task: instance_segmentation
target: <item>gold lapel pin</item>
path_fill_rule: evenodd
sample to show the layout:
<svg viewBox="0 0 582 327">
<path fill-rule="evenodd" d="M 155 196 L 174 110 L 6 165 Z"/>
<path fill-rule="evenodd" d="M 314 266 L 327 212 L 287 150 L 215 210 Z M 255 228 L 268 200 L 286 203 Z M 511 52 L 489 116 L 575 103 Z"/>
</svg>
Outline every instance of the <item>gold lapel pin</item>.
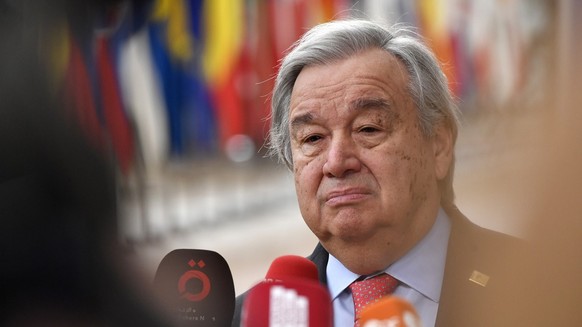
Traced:
<svg viewBox="0 0 582 327">
<path fill-rule="evenodd" d="M 476 270 L 474 270 L 471 275 L 469 279 L 471 281 L 483 287 L 485 287 L 487 284 L 490 278 L 489 276 L 480 272 Z"/>
</svg>

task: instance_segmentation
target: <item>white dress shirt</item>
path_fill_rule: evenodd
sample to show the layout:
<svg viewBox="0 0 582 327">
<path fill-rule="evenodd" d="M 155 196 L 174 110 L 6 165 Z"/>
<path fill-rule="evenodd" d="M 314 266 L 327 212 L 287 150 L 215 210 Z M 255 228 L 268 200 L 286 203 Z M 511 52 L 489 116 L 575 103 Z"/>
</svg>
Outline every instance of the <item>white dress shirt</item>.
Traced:
<svg viewBox="0 0 582 327">
<path fill-rule="evenodd" d="M 434 225 L 425 237 L 405 255 L 386 269 L 385 272 L 401 282 L 393 294 L 400 297 L 411 303 L 417 311 L 424 327 L 434 326 L 436 319 L 445 266 L 447 247 L 450 231 L 450 221 L 444 210 L 440 209 Z M 353 273 L 334 257 L 330 254 L 326 270 L 328 287 L 331 296 L 334 313 L 334 327 L 353 327 L 354 315 L 354 306 L 351 294 L 346 288 L 360 276 Z"/>
</svg>

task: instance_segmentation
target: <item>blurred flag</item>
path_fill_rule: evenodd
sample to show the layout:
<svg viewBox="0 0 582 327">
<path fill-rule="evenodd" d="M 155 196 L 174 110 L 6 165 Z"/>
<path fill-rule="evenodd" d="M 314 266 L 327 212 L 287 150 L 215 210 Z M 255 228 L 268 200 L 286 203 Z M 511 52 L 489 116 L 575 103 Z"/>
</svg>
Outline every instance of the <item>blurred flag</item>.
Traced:
<svg viewBox="0 0 582 327">
<path fill-rule="evenodd" d="M 103 112 L 106 131 L 109 135 L 115 157 L 120 169 L 123 174 L 128 174 L 135 162 L 135 155 L 134 132 L 124 108 L 122 100 L 117 76 L 109 46 L 109 41 L 106 35 L 97 35 L 96 53 L 96 57 L 101 103 Z"/>
<path fill-rule="evenodd" d="M 146 28 L 136 33 L 122 45 L 120 56 L 120 78 L 125 106 L 135 121 L 140 149 L 145 167 L 159 167 L 168 159 L 169 151 L 169 143 L 167 117 L 166 111 L 163 101 L 159 78 L 154 69 L 150 51 L 150 41 Z"/>
<path fill-rule="evenodd" d="M 98 114 L 96 106 L 92 82 L 87 62 L 76 40 L 67 32 L 66 39 L 68 52 L 66 55 L 66 67 L 64 67 L 62 94 L 66 109 L 71 117 L 79 124 L 81 129 L 95 145 L 103 146 L 101 120 Z"/>
<path fill-rule="evenodd" d="M 245 29 L 243 22 L 243 3 L 238 0 L 213 0 L 204 2 L 204 18 L 205 40 L 203 50 L 202 63 L 207 83 L 210 89 L 217 119 L 219 136 L 219 142 L 222 148 L 231 137 L 244 133 L 245 118 L 240 96 L 240 91 L 242 87 L 244 64 L 242 56 L 243 37 Z"/>
<path fill-rule="evenodd" d="M 449 82 L 449 87 L 454 94 L 458 95 L 457 74 L 455 64 L 453 45 L 453 41 L 451 37 L 450 28 L 450 15 L 452 11 L 452 6 L 455 5 L 454 1 L 442 0 L 419 0 L 418 5 L 420 22 L 419 21 L 422 32 L 428 44 L 435 53 L 436 56 L 441 63 L 441 67 L 446 75 Z"/>
</svg>

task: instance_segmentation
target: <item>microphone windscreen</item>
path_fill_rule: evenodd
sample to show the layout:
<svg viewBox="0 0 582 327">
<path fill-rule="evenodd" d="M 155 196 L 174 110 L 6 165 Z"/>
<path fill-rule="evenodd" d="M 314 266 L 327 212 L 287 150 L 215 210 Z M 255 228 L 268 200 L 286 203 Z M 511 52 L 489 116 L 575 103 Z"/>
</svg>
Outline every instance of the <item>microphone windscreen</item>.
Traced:
<svg viewBox="0 0 582 327">
<path fill-rule="evenodd" d="M 294 255 L 286 255 L 277 258 L 272 262 L 265 277 L 266 280 L 285 280 L 298 278 L 301 279 L 306 279 L 314 281 L 318 281 L 318 270 L 315 264 L 306 258 Z"/>
<path fill-rule="evenodd" d="M 161 296 L 164 306 L 170 310 L 170 317 L 175 318 L 179 326 L 198 326 L 231 327 L 235 304 L 235 290 L 231 271 L 225 259 L 219 254 L 213 251 L 196 249 L 177 249 L 167 254 L 161 261 L 154 278 L 154 287 L 157 293 Z"/>
<path fill-rule="evenodd" d="M 265 281 L 258 284 L 249 291 L 242 309 L 241 327 L 250 327 L 292 326 L 297 327 L 333 327 L 333 319 L 330 296 L 326 289 L 318 282 L 302 279 L 279 281 Z"/>
<path fill-rule="evenodd" d="M 422 325 L 419 317 L 413 306 L 407 301 L 398 297 L 392 296 L 387 296 L 374 303 L 367 306 L 363 309 L 360 318 L 360 326 L 365 327 L 379 327 L 386 326 L 409 327 L 421 327 Z"/>
</svg>

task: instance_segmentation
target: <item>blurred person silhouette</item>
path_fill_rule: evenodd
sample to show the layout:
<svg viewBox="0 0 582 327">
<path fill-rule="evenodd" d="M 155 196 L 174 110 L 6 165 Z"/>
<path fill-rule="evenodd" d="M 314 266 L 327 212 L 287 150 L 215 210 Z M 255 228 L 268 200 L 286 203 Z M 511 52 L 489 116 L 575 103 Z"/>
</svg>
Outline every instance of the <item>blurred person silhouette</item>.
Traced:
<svg viewBox="0 0 582 327">
<path fill-rule="evenodd" d="M 110 160 L 87 140 L 76 124 L 64 118 L 62 100 L 56 95 L 45 60 L 48 54 L 41 40 L 63 13 L 76 14 L 78 20 L 88 19 L 98 2 L 56 1 L 0 1 L 0 8 L 0 236 L 0 293 L 0 326 L 170 326 L 160 311 L 146 284 L 134 273 L 140 269 L 129 260 L 129 250 L 120 244 L 117 229 L 117 206 L 115 174 Z"/>
<path fill-rule="evenodd" d="M 340 20 L 315 26 L 299 40 L 282 61 L 273 90 L 270 141 L 271 152 L 293 172 L 300 211 L 307 225 L 320 241 L 309 258 L 318 266 L 320 280 L 330 290 L 335 326 L 357 326 L 357 309 L 367 304 L 355 299 L 353 285 L 379 277 L 397 285 L 393 294 L 412 302 L 425 326 L 516 326 L 511 306 L 494 305 L 504 294 L 504 289 L 513 282 L 511 273 L 514 256 L 524 245 L 519 239 L 474 225 L 455 206 L 453 188 L 454 148 L 457 135 L 458 113 L 444 74 L 433 54 L 416 35 L 399 26 L 387 27 L 365 20 Z M 239 326 L 245 293 L 237 298 L 237 310 L 232 326 Z"/>
<path fill-rule="evenodd" d="M 524 176 L 521 188 L 517 190 L 521 198 L 527 199 L 528 204 L 520 213 L 523 217 L 523 235 L 532 246 L 527 256 L 515 258 L 521 272 L 520 278 L 512 287 L 511 292 L 527 294 L 526 300 L 519 304 L 519 310 L 525 318 L 520 320 L 522 326 L 582 326 L 582 312 L 579 307 L 582 302 L 582 254 L 582 203 L 580 199 L 582 184 L 582 128 L 580 130 L 582 94 L 579 90 L 582 73 L 582 64 L 577 55 L 582 49 L 582 41 L 578 36 L 582 29 L 582 22 L 577 18 L 582 12 L 582 2 L 560 3 L 563 8 L 559 19 L 567 23 L 558 36 L 564 40 L 553 55 L 558 78 L 545 81 L 544 88 L 540 91 L 549 93 L 553 101 L 551 105 L 529 113 L 530 119 L 543 128 L 527 129 L 514 120 L 509 125 L 513 137 L 519 136 L 534 140 L 535 149 L 521 153 L 510 163 L 522 171 Z M 509 297 L 504 302 L 512 302 L 513 298 Z M 512 141 L 510 136 L 503 141 Z"/>
</svg>

